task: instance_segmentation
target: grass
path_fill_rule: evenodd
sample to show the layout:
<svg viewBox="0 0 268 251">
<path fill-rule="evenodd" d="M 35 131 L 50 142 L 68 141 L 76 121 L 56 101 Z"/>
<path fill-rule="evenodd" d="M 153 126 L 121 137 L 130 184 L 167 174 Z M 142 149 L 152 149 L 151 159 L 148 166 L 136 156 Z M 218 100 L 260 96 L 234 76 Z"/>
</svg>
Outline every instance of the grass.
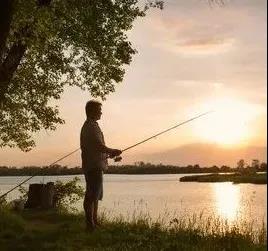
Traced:
<svg viewBox="0 0 268 251">
<path fill-rule="evenodd" d="M 262 184 L 267 184 L 267 173 L 255 174 L 243 174 L 235 173 L 233 174 L 219 174 L 199 175 L 185 176 L 180 178 L 181 183 L 182 182 L 194 182 L 192 181 L 199 182 L 224 182 L 243 183 Z"/>
<path fill-rule="evenodd" d="M 91 233 L 85 232 L 84 220 L 84 216 L 80 214 L 61 213 L 56 211 L 37 211 L 29 210 L 16 213 L 6 210 L 1 210 L 0 215 L 0 250 L 22 250 L 29 251 L 34 250 L 38 251 L 49 250 L 57 251 L 88 250 L 148 250 L 213 251 L 220 250 L 231 251 L 235 250 L 239 251 L 256 250 L 266 250 L 266 229 L 264 225 L 254 230 L 251 224 L 230 225 L 226 222 L 214 217 L 210 217 L 203 219 L 202 215 L 198 216 L 186 217 L 179 219 L 175 218 L 166 226 L 161 224 L 161 220 L 154 222 L 148 217 L 133 217 L 132 221 L 128 222 L 121 217 L 114 218 L 110 218 L 106 215 L 102 215 L 101 219 L 102 227 Z"/>
</svg>

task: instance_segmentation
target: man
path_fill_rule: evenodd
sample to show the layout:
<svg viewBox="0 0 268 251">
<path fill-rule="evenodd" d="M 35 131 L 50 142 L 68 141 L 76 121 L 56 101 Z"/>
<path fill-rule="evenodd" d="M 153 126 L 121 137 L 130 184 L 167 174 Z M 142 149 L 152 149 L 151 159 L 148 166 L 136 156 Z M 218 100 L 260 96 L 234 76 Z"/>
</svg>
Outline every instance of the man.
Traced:
<svg viewBox="0 0 268 251">
<path fill-rule="evenodd" d="M 92 100 L 87 102 L 85 109 L 87 118 L 82 127 L 80 137 L 80 144 L 82 152 L 82 168 L 85 176 L 86 184 L 86 192 L 84 200 L 84 208 L 86 219 L 86 225 L 88 230 L 94 230 L 97 225 L 99 225 L 97 217 L 98 213 L 98 200 L 102 200 L 103 194 L 103 172 L 107 167 L 107 158 L 113 158 L 120 155 L 122 152 L 121 150 L 115 149 L 110 148 L 105 145 L 104 138 L 103 134 L 97 122 L 101 118 L 102 112 L 101 108 L 102 104 L 96 101 Z"/>
</svg>

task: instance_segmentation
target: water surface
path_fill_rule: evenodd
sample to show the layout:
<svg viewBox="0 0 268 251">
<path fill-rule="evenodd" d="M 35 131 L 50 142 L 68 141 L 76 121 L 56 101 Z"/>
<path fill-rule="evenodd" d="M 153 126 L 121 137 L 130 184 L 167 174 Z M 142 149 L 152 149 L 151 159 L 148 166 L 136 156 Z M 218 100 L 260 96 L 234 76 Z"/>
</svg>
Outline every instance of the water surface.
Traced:
<svg viewBox="0 0 268 251">
<path fill-rule="evenodd" d="M 148 214 L 154 219 L 161 217 L 171 218 L 176 216 L 196 214 L 212 215 L 226 219 L 231 222 L 242 217 L 248 220 L 254 220 L 256 224 L 263 221 L 267 222 L 267 215 L 266 211 L 267 205 L 267 198 L 266 200 L 267 189 L 267 185 L 243 184 L 232 184 L 231 182 L 215 183 L 180 182 L 179 178 L 186 174 L 136 175 L 118 175 L 106 174 L 104 177 L 104 197 L 100 204 L 100 209 L 105 211 L 112 216 L 122 215 L 127 218 L 140 213 Z M 11 177 L 0 177 L 0 188 L 1 194 L 8 190 L 20 182 L 27 178 L 27 176 L 15 176 Z M 30 183 L 40 183 L 59 180 L 66 181 L 73 179 L 76 176 L 47 176 L 43 177 L 37 176 L 26 183 L 25 188 Z M 19 192 L 16 190 L 7 195 L 9 200 L 19 197 Z M 85 183 L 83 175 L 77 175 L 81 179 L 80 184 L 85 188 Z M 76 205 L 78 210 L 82 210 L 82 200 Z"/>
</svg>

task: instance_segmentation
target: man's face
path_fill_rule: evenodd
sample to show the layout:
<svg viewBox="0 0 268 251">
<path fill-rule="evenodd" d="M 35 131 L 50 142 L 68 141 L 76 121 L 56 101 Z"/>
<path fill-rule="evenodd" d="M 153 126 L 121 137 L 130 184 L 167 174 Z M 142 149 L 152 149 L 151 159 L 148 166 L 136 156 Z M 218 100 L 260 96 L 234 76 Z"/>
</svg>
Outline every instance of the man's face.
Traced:
<svg viewBox="0 0 268 251">
<path fill-rule="evenodd" d="M 101 118 L 102 112 L 102 107 L 100 106 L 98 106 L 96 110 L 95 119 L 98 120 Z"/>
</svg>

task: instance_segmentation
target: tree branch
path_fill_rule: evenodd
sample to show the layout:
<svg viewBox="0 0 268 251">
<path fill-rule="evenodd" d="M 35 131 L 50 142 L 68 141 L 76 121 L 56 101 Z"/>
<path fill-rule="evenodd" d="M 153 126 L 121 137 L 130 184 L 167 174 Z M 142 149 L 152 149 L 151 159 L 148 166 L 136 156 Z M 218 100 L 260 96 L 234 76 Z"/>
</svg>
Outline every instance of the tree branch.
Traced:
<svg viewBox="0 0 268 251">
<path fill-rule="evenodd" d="M 6 42 L 10 29 L 11 22 L 13 14 L 13 6 L 14 0 L 1 0 L 0 3 L 0 63 L 1 63 L 4 57 L 5 48 L 6 46 Z"/>
<path fill-rule="evenodd" d="M 14 73 L 19 65 L 24 54 L 26 50 L 26 46 L 21 43 L 21 41 L 18 41 L 18 43 L 12 46 L 7 56 L 4 61 L 0 66 L 0 102 L 4 101 L 4 96 L 7 91 L 9 83 L 12 78 Z"/>
<path fill-rule="evenodd" d="M 13 12 L 13 8 L 12 8 L 14 0 L 0 0 L 0 104 L 3 104 L 5 93 L 7 92 L 9 84 L 14 74 L 18 67 L 25 52 L 28 46 L 22 43 L 22 38 L 31 36 L 30 24 L 26 26 L 17 33 L 18 38 L 18 42 L 13 45 L 8 52 L 6 58 L 4 58 L 4 52 L 6 45 L 6 41 L 10 30 L 10 26 L 12 18 Z M 38 7 L 46 7 L 50 5 L 52 0 L 37 0 L 36 3 Z"/>
</svg>

